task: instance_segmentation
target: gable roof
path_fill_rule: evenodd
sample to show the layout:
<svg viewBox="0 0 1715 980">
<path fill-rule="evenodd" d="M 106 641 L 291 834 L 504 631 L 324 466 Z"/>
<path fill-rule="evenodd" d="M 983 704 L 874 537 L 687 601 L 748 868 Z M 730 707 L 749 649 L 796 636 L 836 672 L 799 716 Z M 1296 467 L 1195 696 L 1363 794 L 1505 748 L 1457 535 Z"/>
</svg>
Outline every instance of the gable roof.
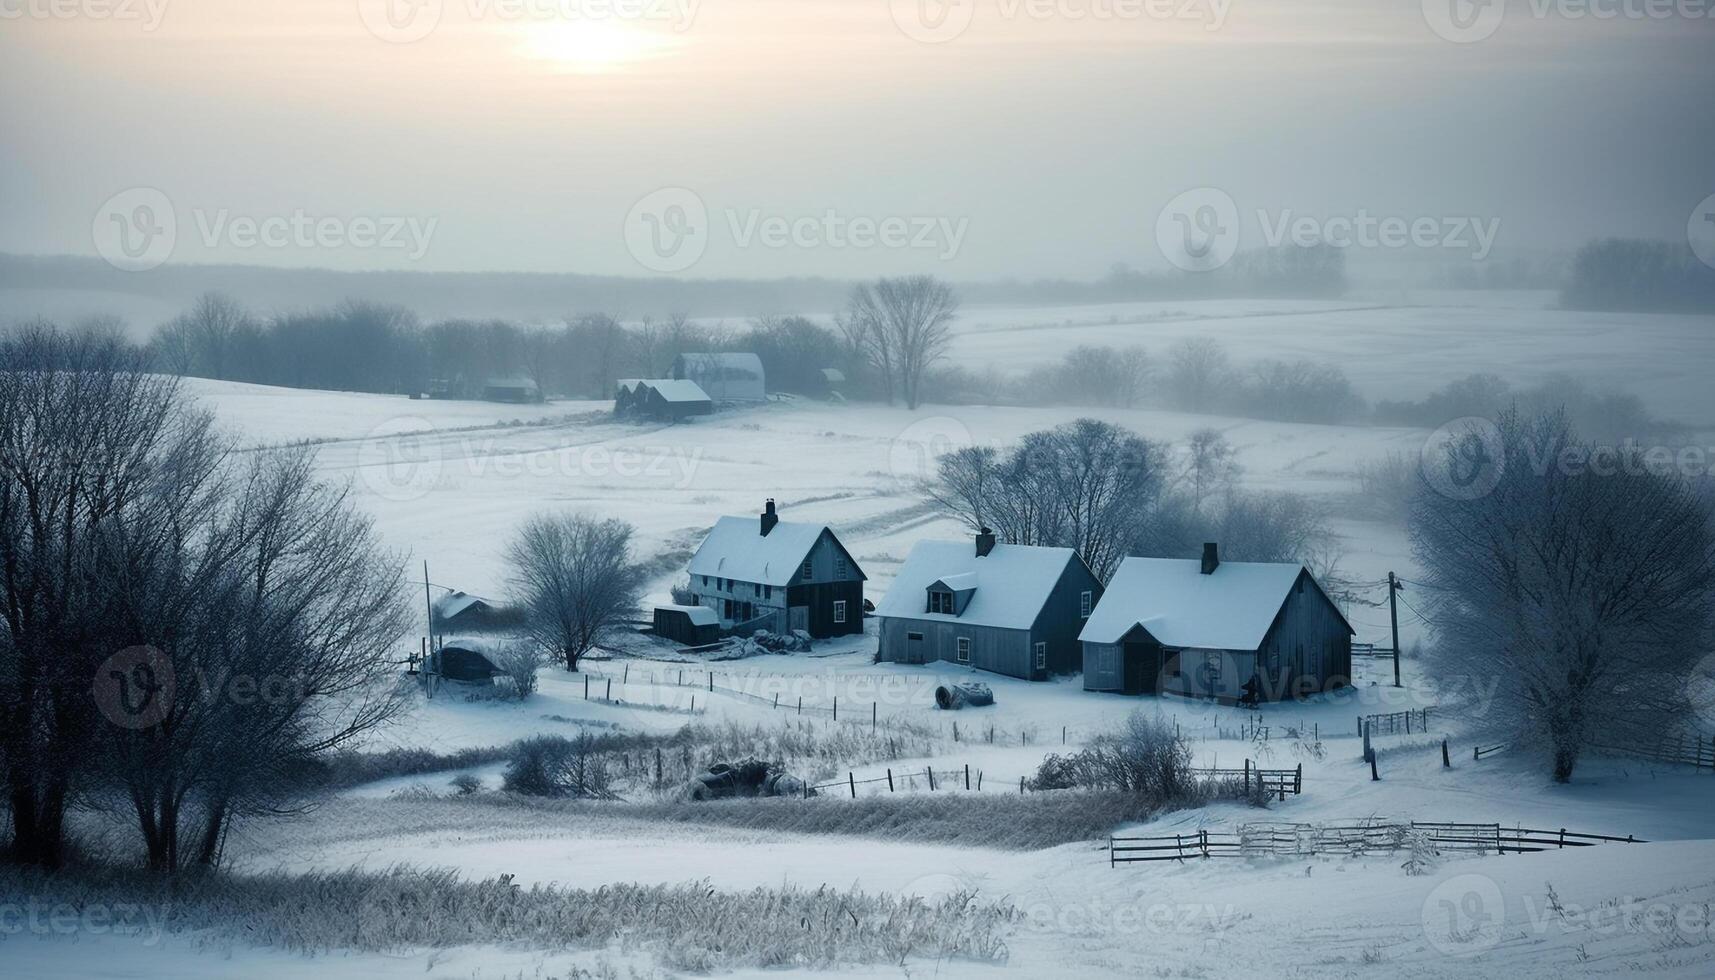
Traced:
<svg viewBox="0 0 1715 980">
<path fill-rule="evenodd" d="M 688 573 L 784 587 L 808 556 L 823 533 L 828 533 L 844 553 L 844 548 L 825 524 L 779 521 L 766 537 L 759 533 L 759 518 L 723 516 L 717 522 L 691 559 Z M 846 551 L 846 556 L 858 579 L 866 578 Z"/>
<path fill-rule="evenodd" d="M 876 616 L 959 623 L 1014 629 L 1031 628 L 1069 564 L 1077 559 L 1074 549 L 997 544 L 986 558 L 976 556 L 974 542 L 968 541 L 920 541 L 913 548 L 876 610 Z M 956 591 L 974 587 L 974 594 L 961 615 L 926 613 L 926 589 L 939 582 Z"/>
<path fill-rule="evenodd" d="M 1139 625 L 1165 647 L 1253 650 L 1259 649 L 1302 573 L 1321 592 L 1321 588 L 1300 564 L 1222 561 L 1211 575 L 1203 575 L 1200 559 L 1125 558 L 1078 637 L 1083 642 L 1116 643 Z"/>
<path fill-rule="evenodd" d="M 450 619 L 459 615 L 476 605 L 489 606 L 493 605 L 487 600 L 461 591 L 452 591 L 435 599 L 432 605 L 435 615 L 442 619 Z"/>
<path fill-rule="evenodd" d="M 653 389 L 667 402 L 674 403 L 707 402 L 712 399 L 695 381 L 666 379 L 664 380 L 647 380 L 639 382 L 640 385 Z"/>
<path fill-rule="evenodd" d="M 693 625 L 704 626 L 718 625 L 719 618 L 715 610 L 706 606 L 696 605 L 666 604 L 655 607 L 659 609 L 684 613 Z"/>
</svg>

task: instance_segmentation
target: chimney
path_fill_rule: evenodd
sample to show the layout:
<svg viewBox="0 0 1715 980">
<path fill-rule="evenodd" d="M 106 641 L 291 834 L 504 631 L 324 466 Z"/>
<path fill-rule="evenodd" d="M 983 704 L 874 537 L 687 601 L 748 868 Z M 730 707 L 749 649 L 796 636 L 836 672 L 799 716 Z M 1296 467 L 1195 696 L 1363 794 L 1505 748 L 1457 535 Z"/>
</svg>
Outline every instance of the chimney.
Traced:
<svg viewBox="0 0 1715 980">
<path fill-rule="evenodd" d="M 996 536 L 988 527 L 982 526 L 975 539 L 977 557 L 985 557 L 989 555 L 996 543 Z"/>
<path fill-rule="evenodd" d="M 760 516 L 760 532 L 762 536 L 767 536 L 778 523 L 775 500 L 769 497 L 766 502 L 764 511 Z"/>
<path fill-rule="evenodd" d="M 1201 562 L 1201 573 L 1205 575 L 1213 574 L 1220 564 L 1217 543 L 1208 542 L 1204 544 Z"/>
</svg>

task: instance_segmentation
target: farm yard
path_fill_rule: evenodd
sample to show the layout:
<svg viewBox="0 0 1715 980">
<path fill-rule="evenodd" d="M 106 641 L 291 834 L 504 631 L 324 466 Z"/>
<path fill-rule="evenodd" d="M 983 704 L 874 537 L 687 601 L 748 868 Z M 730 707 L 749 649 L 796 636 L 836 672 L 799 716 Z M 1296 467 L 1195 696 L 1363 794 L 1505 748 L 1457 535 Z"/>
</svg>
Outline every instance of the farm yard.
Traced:
<svg viewBox="0 0 1715 980">
<path fill-rule="evenodd" d="M 512 584 L 503 545 L 533 512 L 584 512 L 633 524 L 648 605 L 667 604 L 710 525 L 777 499 L 782 520 L 828 524 L 868 577 L 863 595 L 879 600 L 917 541 L 969 541 L 970 529 L 923 499 L 937 455 L 1089 416 L 1174 444 L 1211 425 L 1232 442 L 1245 489 L 1300 493 L 1333 513 L 1341 576 L 1358 600 L 1342 603 L 1360 644 L 1389 644 L 1388 572 L 1402 578 L 1400 688 L 1391 657 L 1355 656 L 1350 687 L 1250 707 L 1184 698 L 1087 692 L 1078 674 L 1034 682 L 939 662 L 876 663 L 878 622 L 793 652 L 729 658 L 638 632 L 645 612 L 570 671 L 548 664 L 525 699 L 495 698 L 474 685 L 409 681 L 407 708 L 355 748 L 380 762 L 326 788 L 308 810 L 235 821 L 221 855 L 238 882 L 223 900 L 258 910 L 252 927 L 221 925 L 205 911 L 218 897 L 162 900 L 162 922 L 127 935 L 5 935 L 0 953 L 16 976 L 101 976 L 112 962 L 155 975 L 225 977 L 236 967 L 280 977 L 777 975 L 778 967 L 834 969 L 844 976 L 1438 976 L 1649 973 L 1700 978 L 1715 970 L 1714 770 L 1616 753 L 1585 758 L 1569 785 L 1553 783 L 1538 756 L 1488 741 L 1482 721 L 1495 708 L 1487 678 L 1436 671 L 1405 528 L 1363 496 L 1359 466 L 1395 452 L 1415 458 L 1428 432 L 1419 428 L 1275 422 L 1148 409 L 926 405 L 917 411 L 784 398 L 671 425 L 615 420 L 600 401 L 518 406 L 292 390 L 192 379 L 185 387 L 252 451 L 300 440 L 315 444 L 317 474 L 348 485 L 385 544 L 407 558 L 414 610 L 427 590 L 504 598 Z M 1351 368 L 1368 397 L 1423 393 L 1458 372 L 1460 337 L 1499 313 L 1478 307 L 1244 302 L 968 312 L 953 356 L 1025 367 L 1054 360 L 1069 337 L 1161 347 L 1183 330 L 1219 337 L 1249 358 L 1373 345 L 1374 367 Z M 1657 317 L 1622 325 L 1611 317 L 1507 307 L 1514 354 L 1486 367 L 1521 379 L 1603 363 L 1602 382 L 1625 387 L 1708 442 L 1708 344 L 1680 353 L 1707 318 Z M 1193 796 L 1162 806 L 1048 781 L 1053 759 L 1084 751 L 1140 719 L 1173 733 L 1188 748 Z M 549 799 L 506 791 L 521 745 L 547 735 L 577 746 L 576 764 L 600 769 L 604 799 Z M 777 799 L 688 802 L 678 789 L 710 764 L 752 754 L 781 765 L 809 789 Z M 1488 824 L 1514 842 L 1560 831 L 1622 839 L 1518 854 L 1455 846 L 1409 829 L 1412 824 Z M 398 897 L 441 871 L 500 889 L 463 898 L 490 911 L 457 917 Z M 329 918 L 383 924 L 339 939 L 279 881 L 311 875 Z M 1235 841 L 1266 829 L 1275 845 L 1230 860 L 1206 859 L 1176 841 Z M 993 706 L 938 709 L 936 688 L 975 681 L 993 690 Z M 593 910 L 550 942 L 528 930 L 557 907 Z M 1154 847 L 1173 838 L 1175 861 L 1115 862 L 1114 847 Z M 1333 828 L 1389 825 L 1386 846 L 1351 847 Z M 125 840 L 131 828 L 88 816 L 84 830 L 103 845 Z M 401 668 L 425 645 L 419 626 L 397 650 Z M 673 941 L 650 925 L 667 913 L 688 924 Z M 612 901 L 652 913 L 601 918 Z M 1617 329 L 1636 359 L 1611 357 Z"/>
</svg>

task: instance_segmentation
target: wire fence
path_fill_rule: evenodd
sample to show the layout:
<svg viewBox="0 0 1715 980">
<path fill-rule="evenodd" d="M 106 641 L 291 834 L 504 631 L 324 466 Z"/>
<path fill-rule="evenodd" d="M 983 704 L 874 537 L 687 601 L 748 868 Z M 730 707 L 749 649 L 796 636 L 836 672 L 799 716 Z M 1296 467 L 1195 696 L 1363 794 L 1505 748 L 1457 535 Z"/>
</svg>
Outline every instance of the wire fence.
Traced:
<svg viewBox="0 0 1715 980">
<path fill-rule="evenodd" d="M 1609 843 L 1646 843 L 1632 836 L 1616 836 L 1506 826 L 1497 823 L 1399 822 L 1365 819 L 1317 824 L 1274 822 L 1247 823 L 1229 831 L 1200 830 L 1172 835 L 1109 837 L 1108 852 L 1111 867 L 1130 863 L 1235 857 L 1299 857 L 1332 854 L 1355 857 L 1381 853 L 1422 852 L 1427 856 L 1451 853 L 1486 854 L 1525 853 Z"/>
</svg>

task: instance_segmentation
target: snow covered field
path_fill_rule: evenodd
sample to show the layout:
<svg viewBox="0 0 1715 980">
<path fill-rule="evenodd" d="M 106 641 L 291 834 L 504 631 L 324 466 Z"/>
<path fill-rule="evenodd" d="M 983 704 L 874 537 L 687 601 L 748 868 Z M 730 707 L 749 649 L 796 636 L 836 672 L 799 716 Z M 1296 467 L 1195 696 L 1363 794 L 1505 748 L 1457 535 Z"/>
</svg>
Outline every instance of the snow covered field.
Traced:
<svg viewBox="0 0 1715 980">
<path fill-rule="evenodd" d="M 455 819 L 422 819 L 412 788 L 443 796 L 453 772 L 356 787 L 301 818 L 249 822 L 230 846 L 241 871 L 412 864 L 589 888 L 615 882 L 707 881 L 721 890 L 793 884 L 931 896 L 966 887 L 1022 910 L 1006 966 L 920 961 L 844 971 L 847 976 L 1517 976 L 1715 973 L 1715 835 L 1708 832 L 1715 775 L 1618 759 L 1590 760 L 1570 786 L 1554 786 L 1537 761 L 1503 754 L 1475 762 L 1456 703 L 1483 710 L 1481 680 L 1430 682 L 1409 658 L 1404 690 L 1391 688 L 1391 665 L 1369 664 L 1353 690 L 1253 712 L 1180 700 L 1142 701 L 1191 736 L 1198 765 L 1303 767 L 1305 792 L 1260 811 L 1228 803 L 1164 816 L 1127 832 L 1168 835 L 1262 820 L 1314 822 L 1370 817 L 1485 822 L 1638 837 L 1652 842 L 1442 861 L 1425 875 L 1406 875 L 1403 855 L 1110 866 L 1097 840 L 1031 851 L 490 810 L 474 804 Z M 665 427 L 612 422 L 603 403 L 505 406 L 191 382 L 199 399 L 255 446 L 313 439 L 327 475 L 347 479 L 387 540 L 441 586 L 504 596 L 503 541 L 535 510 L 582 510 L 635 523 L 643 556 L 660 558 L 654 598 L 662 598 L 715 516 L 752 513 L 773 496 L 787 519 L 832 524 L 870 577 L 867 595 L 879 598 L 914 541 L 966 533 L 928 508 L 913 486 L 937 452 L 970 442 L 1000 442 L 1086 414 L 1171 442 L 1213 424 L 1236 446 L 1247 486 L 1307 493 L 1337 508 L 1346 576 L 1363 584 L 1413 572 L 1403 531 L 1355 507 L 1358 464 L 1390 452 L 1416 453 L 1426 433 L 1409 429 L 1302 425 L 1146 411 L 927 406 L 919 411 L 787 400 Z M 1157 352 L 1182 335 L 1223 339 L 1237 357 L 1338 357 L 1367 397 L 1412 397 L 1476 369 L 1523 381 L 1561 370 L 1640 394 L 1654 412 L 1715 429 L 1705 380 L 1715 368 L 1710 318 L 1605 316 L 1548 311 L 1513 297 L 1506 305 L 1378 307 L 1376 303 L 1177 303 L 968 313 L 954 357 L 1021 370 L 1079 343 L 1141 343 Z M 778 724 L 800 700 L 812 710 L 840 703 L 843 724 L 910 722 L 941 733 L 935 755 L 855 768 L 853 779 L 967 765 L 984 776 L 982 794 L 1013 792 L 1048 752 L 1064 751 L 1139 707 L 1139 699 L 1084 693 L 1077 679 L 1035 684 L 987 675 L 998 704 L 951 717 L 932 708 L 932 687 L 959 669 L 874 664 L 874 634 L 820 645 L 813 654 L 704 664 L 640 642 L 633 657 L 590 663 L 591 683 L 620 703 L 584 699 L 585 679 L 551 669 L 526 703 L 425 700 L 372 744 L 451 752 L 546 733 L 673 730 L 690 719 Z M 540 951 L 490 948 L 308 958 L 193 937 L 18 936 L 0 942 L 9 976 L 322 977 L 652 975 L 649 956 L 634 949 Z M 1360 761 L 1357 716 L 1430 706 L 1429 732 L 1379 738 L 1381 781 Z M 1359 641 L 1387 642 L 1385 607 L 1352 609 Z M 1420 634 L 1418 616 L 1401 606 L 1406 646 Z M 747 698 L 696 686 L 705 671 Z M 1452 742 L 1452 769 L 1441 767 L 1441 738 Z M 499 765 L 473 770 L 491 788 Z"/>
</svg>

